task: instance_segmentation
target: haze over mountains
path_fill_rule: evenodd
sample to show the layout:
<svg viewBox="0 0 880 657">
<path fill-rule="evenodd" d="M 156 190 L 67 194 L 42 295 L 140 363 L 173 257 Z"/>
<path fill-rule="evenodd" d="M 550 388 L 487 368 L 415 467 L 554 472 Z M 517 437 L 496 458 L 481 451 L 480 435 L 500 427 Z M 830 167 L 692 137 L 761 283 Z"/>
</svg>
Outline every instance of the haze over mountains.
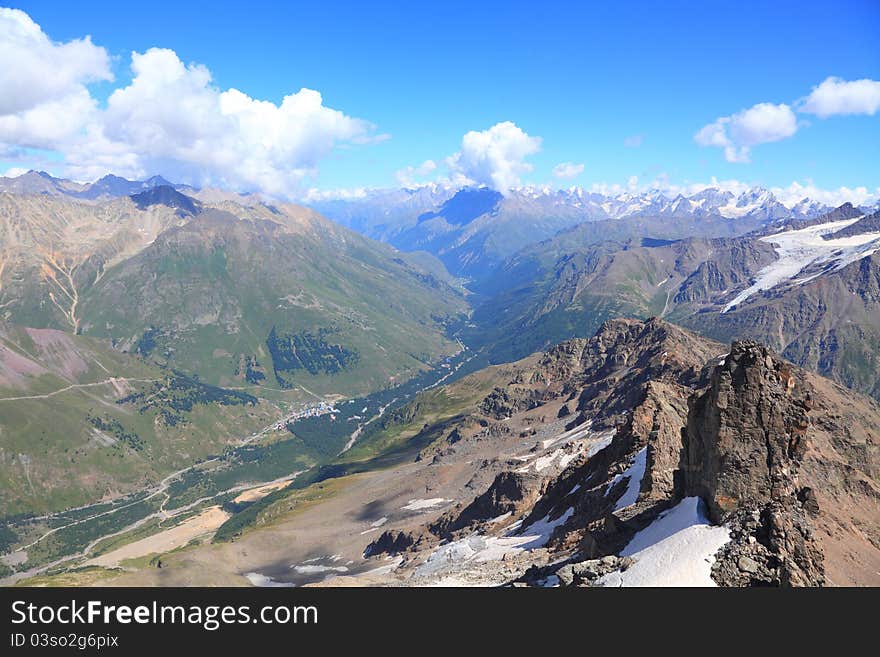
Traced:
<svg viewBox="0 0 880 657">
<path fill-rule="evenodd" d="M 658 190 L 607 195 L 577 188 L 556 190 L 548 187 L 530 187 L 514 188 L 504 195 L 488 188 L 461 188 L 432 184 L 417 188 L 366 192 L 362 197 L 311 202 L 311 206 L 323 214 L 370 237 L 388 242 L 404 250 L 425 249 L 438 256 L 453 274 L 478 279 L 528 244 L 549 238 L 563 229 L 586 222 L 643 217 L 674 220 L 657 222 L 650 230 L 659 233 L 674 225 L 686 226 L 697 234 L 712 237 L 745 232 L 776 221 L 813 218 L 833 209 L 807 197 L 785 206 L 768 190 L 758 187 L 737 194 L 710 187 L 687 197 L 680 194 L 671 197 Z"/>
<path fill-rule="evenodd" d="M 776 221 L 810 220 L 834 209 L 808 197 L 784 203 L 768 190 L 757 186 L 737 193 L 710 186 L 688 196 L 655 190 L 604 194 L 573 187 L 566 189 L 530 186 L 514 188 L 503 194 L 486 187 L 465 187 L 432 183 L 412 188 L 370 190 L 345 198 L 306 201 L 309 206 L 332 220 L 376 240 L 385 241 L 404 251 L 426 250 L 439 257 L 453 275 L 481 279 L 509 257 L 528 245 L 551 237 L 561 230 L 586 222 L 643 217 L 673 219 L 645 228 L 659 237 L 669 231 L 708 237 L 741 234 Z M 166 185 L 195 197 L 223 198 L 250 204 L 265 200 L 259 195 L 225 193 L 215 189 L 199 190 L 189 186 L 170 183 L 159 175 L 133 182 L 110 174 L 88 185 L 55 178 L 44 172 L 31 171 L 16 178 L 0 178 L 0 190 L 31 194 L 64 195 L 82 199 L 118 198 Z M 880 209 L 880 202 L 861 208 L 868 213 Z M 600 224 L 601 230 L 614 231 L 609 225 Z"/>
</svg>

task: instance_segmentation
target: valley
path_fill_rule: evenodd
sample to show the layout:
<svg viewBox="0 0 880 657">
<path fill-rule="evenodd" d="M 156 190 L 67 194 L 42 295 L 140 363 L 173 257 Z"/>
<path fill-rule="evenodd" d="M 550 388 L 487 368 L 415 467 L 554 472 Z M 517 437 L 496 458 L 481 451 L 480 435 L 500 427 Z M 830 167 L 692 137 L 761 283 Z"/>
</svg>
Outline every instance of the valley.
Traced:
<svg viewBox="0 0 880 657">
<path fill-rule="evenodd" d="M 46 515 L 7 519 L 6 531 L 23 538 L 16 544 L 7 543 L 3 563 L 23 568 L 2 580 L 5 585 L 49 570 L 72 567 L 70 562 L 101 563 L 101 556 L 133 540 L 151 542 L 145 537 L 181 533 L 176 529 L 213 510 L 214 523 L 205 528 L 202 534 L 221 528 L 222 524 L 264 497 L 297 481 L 299 476 L 319 466 L 339 451 L 339 455 L 351 449 L 368 427 L 388 410 L 397 408 L 422 391 L 468 372 L 475 355 L 464 350 L 441 367 L 425 373 L 404 385 L 361 398 L 341 400 L 331 404 L 324 401 L 299 408 L 228 447 L 223 454 L 205 457 L 196 464 L 170 473 L 154 486 L 108 503 L 104 502 Z"/>
</svg>

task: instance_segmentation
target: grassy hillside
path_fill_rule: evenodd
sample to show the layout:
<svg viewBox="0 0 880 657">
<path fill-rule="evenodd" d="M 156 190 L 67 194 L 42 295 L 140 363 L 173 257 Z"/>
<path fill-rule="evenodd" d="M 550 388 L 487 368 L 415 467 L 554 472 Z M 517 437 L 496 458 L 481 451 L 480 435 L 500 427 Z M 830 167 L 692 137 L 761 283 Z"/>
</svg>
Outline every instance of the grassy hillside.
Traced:
<svg viewBox="0 0 880 657">
<path fill-rule="evenodd" d="M 223 390 L 119 352 L 98 341 L 49 329 L 32 329 L 0 324 L 0 517 L 55 511 L 113 496 L 151 483 L 162 475 L 218 451 L 267 424 L 280 415 L 279 408 L 242 391 Z"/>
<path fill-rule="evenodd" d="M 209 210 L 184 226 L 167 231 L 142 252 L 108 270 L 82 301 L 82 333 L 110 338 L 119 348 L 139 353 L 157 362 L 197 374 L 205 380 L 218 385 L 256 385 L 285 390 L 301 385 L 317 393 L 356 394 L 384 387 L 406 378 L 459 348 L 445 336 L 446 325 L 465 310 L 464 300 L 456 290 L 403 255 L 310 215 L 306 221 L 293 221 L 289 217 L 242 219 L 222 211 Z"/>
</svg>

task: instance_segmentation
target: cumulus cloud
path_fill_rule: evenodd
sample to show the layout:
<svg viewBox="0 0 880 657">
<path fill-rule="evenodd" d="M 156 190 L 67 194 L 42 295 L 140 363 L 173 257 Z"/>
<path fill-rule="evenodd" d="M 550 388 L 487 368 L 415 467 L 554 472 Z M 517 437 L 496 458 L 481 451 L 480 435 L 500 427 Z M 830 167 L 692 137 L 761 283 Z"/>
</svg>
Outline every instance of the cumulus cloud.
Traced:
<svg viewBox="0 0 880 657">
<path fill-rule="evenodd" d="M 630 136 L 624 139 L 624 146 L 631 148 L 638 148 L 643 144 L 644 140 L 644 135 L 639 134 Z"/>
<path fill-rule="evenodd" d="M 414 186 L 418 183 L 417 178 L 421 178 L 432 173 L 437 169 L 437 165 L 435 161 L 429 159 L 416 167 L 408 166 L 397 171 L 395 175 L 401 186 L 408 187 Z"/>
<path fill-rule="evenodd" d="M 6 148 L 14 148 L 18 147 L 53 150 L 77 137 L 97 115 L 97 104 L 84 87 L 64 97 L 46 101 L 26 110 L 12 114 L 0 115 L 0 143 Z M 5 94 L 0 90 L 0 96 Z"/>
<path fill-rule="evenodd" d="M 105 49 L 94 45 L 88 37 L 63 43 L 53 42 L 27 14 L 20 10 L 0 7 L 0 61 L 3 65 L 0 69 L 0 116 L 11 115 L 33 109 L 44 103 L 80 96 L 86 83 L 113 79 L 109 64 L 110 59 Z"/>
<path fill-rule="evenodd" d="M 795 135 L 798 128 L 796 116 L 791 107 L 785 104 L 760 103 L 730 116 L 721 117 L 699 130 L 694 137 L 695 141 L 702 146 L 723 148 L 727 162 L 749 162 L 752 146 L 779 141 Z"/>
<path fill-rule="evenodd" d="M 569 162 L 564 162 L 555 166 L 552 170 L 552 174 L 559 179 L 571 179 L 577 177 L 583 172 L 585 167 L 584 164 L 577 164 Z"/>
<path fill-rule="evenodd" d="M 284 97 L 280 104 L 252 98 L 237 89 L 220 90 L 213 82 L 209 69 L 197 64 L 184 64 L 173 50 L 155 48 L 131 55 L 131 84 L 113 91 L 104 107 L 99 107 L 85 85 L 90 81 L 111 79 L 106 52 L 86 39 L 63 44 L 54 44 L 24 12 L 0 9 L 0 55 L 4 61 L 25 62 L 24 73 L 7 65 L 0 73 L 0 148 L 23 147 L 57 151 L 63 155 L 67 175 L 84 181 L 112 172 L 134 178 L 158 172 L 174 179 L 195 184 L 216 184 L 243 190 L 257 189 L 278 196 L 292 196 L 305 178 L 315 175 L 319 163 L 340 143 L 362 144 L 388 137 L 376 134 L 373 124 L 324 105 L 320 92 L 305 88 Z M 32 90 L 25 81 L 36 81 Z"/>
<path fill-rule="evenodd" d="M 846 81 L 836 77 L 828 77 L 822 83 L 815 87 L 809 95 L 798 103 L 798 111 L 806 113 L 815 114 L 821 118 L 825 118 L 836 115 L 874 115 L 880 108 L 880 81 L 865 79 Z"/>
<path fill-rule="evenodd" d="M 538 152 L 541 146 L 541 138 L 528 135 L 513 122 L 508 121 L 499 123 L 484 131 L 471 131 L 465 134 L 462 140 L 461 150 L 448 158 L 446 162 L 453 174 L 453 180 L 486 185 L 503 193 L 520 184 L 520 175 L 529 172 L 533 169 L 532 165 L 525 161 L 527 157 Z"/>
</svg>

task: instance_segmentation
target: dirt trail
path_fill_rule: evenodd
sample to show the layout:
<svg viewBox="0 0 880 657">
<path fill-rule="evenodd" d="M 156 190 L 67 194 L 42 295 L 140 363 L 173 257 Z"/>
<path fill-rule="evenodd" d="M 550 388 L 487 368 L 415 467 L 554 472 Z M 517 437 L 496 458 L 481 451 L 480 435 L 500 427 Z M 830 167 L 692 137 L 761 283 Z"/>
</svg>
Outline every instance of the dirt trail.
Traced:
<svg viewBox="0 0 880 657">
<path fill-rule="evenodd" d="M 73 389 L 96 387 L 106 385 L 112 385 L 117 391 L 119 382 L 133 382 L 150 383 L 158 381 L 158 379 L 143 379 L 120 377 L 111 377 L 105 380 L 97 382 L 80 384 L 73 384 L 49 393 L 38 395 L 21 396 L 0 398 L 0 402 L 7 401 L 17 401 L 37 399 L 46 399 Z"/>
</svg>

